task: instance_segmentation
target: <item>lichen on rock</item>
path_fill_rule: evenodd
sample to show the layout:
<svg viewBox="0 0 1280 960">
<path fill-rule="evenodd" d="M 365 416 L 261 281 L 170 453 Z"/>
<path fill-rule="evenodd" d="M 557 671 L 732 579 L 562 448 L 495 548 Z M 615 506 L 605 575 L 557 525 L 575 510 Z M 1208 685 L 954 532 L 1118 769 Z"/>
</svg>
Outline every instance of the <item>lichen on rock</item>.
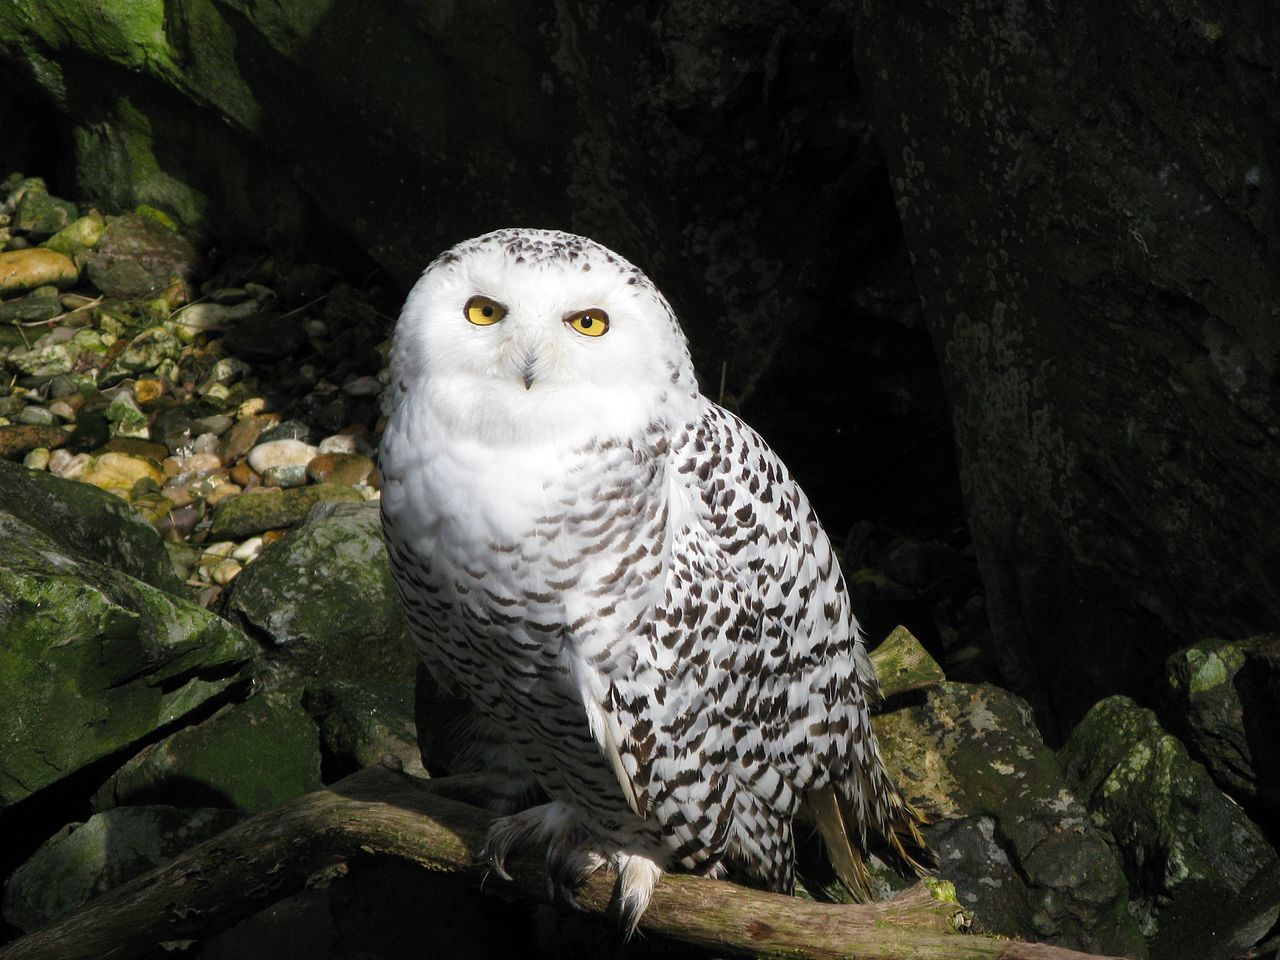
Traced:
<svg viewBox="0 0 1280 960">
<path fill-rule="evenodd" d="M 1189 956 L 1226 960 L 1257 942 L 1280 917 L 1280 858 L 1246 814 L 1220 791 L 1203 767 L 1190 758 L 1185 747 L 1161 727 L 1154 713 L 1119 695 L 1100 701 L 1075 728 L 1060 754 L 1066 772 L 1096 820 L 1115 836 L 1134 887 L 1133 905 L 1154 956 Z"/>
</svg>

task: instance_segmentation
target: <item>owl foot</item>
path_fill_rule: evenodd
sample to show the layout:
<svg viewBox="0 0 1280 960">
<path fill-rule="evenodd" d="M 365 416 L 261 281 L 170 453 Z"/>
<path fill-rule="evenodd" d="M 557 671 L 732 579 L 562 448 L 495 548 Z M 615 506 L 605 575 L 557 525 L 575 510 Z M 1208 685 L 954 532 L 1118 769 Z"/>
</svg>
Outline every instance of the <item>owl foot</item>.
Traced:
<svg viewBox="0 0 1280 960">
<path fill-rule="evenodd" d="M 624 940 L 630 938 L 649 903 L 663 870 L 656 860 L 644 854 L 614 850 L 607 853 L 582 824 L 575 808 L 563 802 L 553 801 L 495 821 L 489 829 L 483 855 L 495 873 L 504 880 L 512 880 L 506 868 L 507 858 L 537 840 L 545 843 L 549 897 L 582 911 L 574 891 L 603 866 L 612 865 L 619 874 L 613 899 Z"/>
<path fill-rule="evenodd" d="M 605 857 L 591 845 L 589 834 L 579 823 L 575 812 L 565 803 L 551 802 L 496 820 L 489 829 L 483 854 L 496 874 L 506 880 L 512 879 L 506 869 L 506 859 L 514 852 L 538 838 L 547 844 L 548 895 L 577 909 L 582 909 L 572 892 L 607 862 Z"/>
</svg>

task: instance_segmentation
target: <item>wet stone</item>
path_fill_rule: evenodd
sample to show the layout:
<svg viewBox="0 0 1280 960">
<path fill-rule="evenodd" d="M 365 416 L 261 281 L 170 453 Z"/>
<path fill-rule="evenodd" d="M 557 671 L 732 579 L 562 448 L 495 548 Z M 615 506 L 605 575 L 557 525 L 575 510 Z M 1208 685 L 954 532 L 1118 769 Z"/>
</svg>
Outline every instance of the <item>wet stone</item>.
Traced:
<svg viewBox="0 0 1280 960">
<path fill-rule="evenodd" d="M 230 417 L 222 414 L 216 414 L 211 416 L 200 418 L 191 422 L 191 430 L 199 435 L 211 434 L 219 438 L 230 430 L 234 422 Z"/>
<path fill-rule="evenodd" d="M 84 216 L 76 219 L 62 228 L 42 245 L 72 258 L 78 253 L 95 247 L 101 238 L 105 223 L 102 215 L 95 210 Z"/>
<path fill-rule="evenodd" d="M 8 459 L 16 459 L 39 447 L 54 449 L 66 445 L 69 435 L 59 427 L 30 424 L 0 425 L 0 457 Z"/>
<path fill-rule="evenodd" d="M 135 486 L 140 480 L 149 479 L 158 486 L 164 481 L 161 471 L 149 461 L 122 453 L 109 452 L 96 457 L 79 479 L 112 493 L 128 498 L 132 496 Z"/>
<path fill-rule="evenodd" d="M 0 304 L 0 324 L 5 324 L 43 321 L 59 315 L 64 311 L 55 289 L 51 294 L 38 291 L 28 296 Z"/>
<path fill-rule="evenodd" d="M 318 455 L 307 463 L 306 474 L 315 483 L 334 483 L 349 486 L 355 486 L 368 482 L 374 474 L 375 466 L 370 458 L 354 454 L 342 453 L 327 453 Z"/>
<path fill-rule="evenodd" d="M 247 457 L 249 464 L 257 473 L 264 474 L 268 469 L 288 466 L 305 468 L 306 464 L 317 455 L 316 448 L 300 440 L 292 439 L 274 439 L 259 443 L 250 450 Z"/>
<path fill-rule="evenodd" d="M 108 296 L 126 299 L 141 299 L 155 296 L 165 291 L 175 278 L 189 279 L 198 268 L 199 258 L 195 250 L 185 238 L 151 218 L 137 214 L 125 214 L 107 223 L 96 251 L 88 258 L 88 274 L 95 286 Z"/>
<path fill-rule="evenodd" d="M 79 278 L 79 269 L 72 260 L 60 253 L 41 248 L 0 252 L 0 295 L 6 296 L 51 284 L 60 289 L 73 285 Z"/>
<path fill-rule="evenodd" d="M 255 444 L 263 431 L 268 425 L 267 421 L 261 417 L 249 415 L 238 420 L 225 435 L 223 453 L 224 459 L 228 462 L 235 461 L 246 455 Z"/>
<path fill-rule="evenodd" d="M 47 468 L 51 457 L 50 451 L 46 448 L 42 447 L 38 447 L 26 454 L 22 461 L 24 466 L 32 470 L 42 471 Z"/>
<path fill-rule="evenodd" d="M 209 536 L 219 538 L 239 538 L 269 530 L 293 526 L 303 521 L 313 506 L 319 502 L 334 500 L 359 501 L 364 498 L 351 488 L 330 484 L 324 484 L 287 490 L 269 491 L 228 498 L 217 504 L 213 514 Z"/>
<path fill-rule="evenodd" d="M 309 442 L 314 430 L 310 425 L 299 420 L 289 419 L 267 427 L 260 436 L 259 442 L 264 443 L 281 440 L 294 440 Z"/>
<path fill-rule="evenodd" d="M 28 424 L 47 425 L 55 425 L 55 417 L 49 409 L 40 406 L 28 405 L 20 411 L 17 418 L 19 423 Z"/>
<path fill-rule="evenodd" d="M 35 244 L 41 243 L 69 225 L 76 217 L 78 212 L 74 204 L 38 190 L 27 190 L 16 206 L 10 226 L 13 233 L 25 235 L 26 239 Z"/>
<path fill-rule="evenodd" d="M 306 467 L 301 464 L 284 464 L 266 467 L 262 473 L 262 480 L 264 485 L 285 488 L 291 488 L 305 486 L 308 476 Z"/>
</svg>

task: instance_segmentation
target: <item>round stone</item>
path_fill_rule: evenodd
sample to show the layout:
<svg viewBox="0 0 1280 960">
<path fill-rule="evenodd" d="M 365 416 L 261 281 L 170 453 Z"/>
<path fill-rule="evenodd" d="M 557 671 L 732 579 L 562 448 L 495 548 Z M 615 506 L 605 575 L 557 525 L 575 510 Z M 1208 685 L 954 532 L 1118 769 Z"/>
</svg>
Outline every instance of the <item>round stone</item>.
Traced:
<svg viewBox="0 0 1280 960">
<path fill-rule="evenodd" d="M 50 463 L 51 454 L 47 447 L 38 447 L 27 453 L 23 460 L 23 465 L 29 469 L 41 471 L 46 469 Z"/>
<path fill-rule="evenodd" d="M 54 425 L 56 421 L 54 414 L 48 409 L 41 406 L 27 405 L 19 413 L 17 419 L 19 423 L 41 425 Z"/>
<path fill-rule="evenodd" d="M 226 586 L 241 572 L 243 568 L 241 563 L 233 559 L 226 559 L 211 567 L 209 571 L 210 580 L 221 586 Z"/>
<path fill-rule="evenodd" d="M 76 410 L 71 404 L 64 400 L 56 400 L 48 406 L 48 412 L 54 416 L 64 421 L 70 422 L 76 420 Z"/>
<path fill-rule="evenodd" d="M 0 252 L 0 294 L 7 295 L 33 289 L 48 284 L 61 288 L 73 286 L 79 278 L 79 269 L 73 261 L 63 254 L 44 248 L 34 247 L 25 249 Z"/>
<path fill-rule="evenodd" d="M 307 469 L 305 465 L 299 464 L 282 464 L 268 467 L 262 471 L 264 485 L 285 488 L 301 487 L 307 483 Z"/>
<path fill-rule="evenodd" d="M 357 438 L 351 435 L 343 434 L 334 434 L 321 440 L 318 446 L 318 453 L 323 454 L 354 454 L 359 452 Z"/>
<path fill-rule="evenodd" d="M 93 458 L 88 453 L 73 453 L 69 450 L 59 449 L 51 453 L 48 467 L 51 473 L 63 479 L 76 480 L 81 478 L 91 463 Z"/>
<path fill-rule="evenodd" d="M 249 452 L 247 459 L 253 470 L 264 475 L 269 468 L 291 466 L 305 468 L 306 464 L 317 455 L 316 447 L 297 439 L 275 439 L 255 445 Z"/>
<path fill-rule="evenodd" d="M 150 480 L 159 488 L 164 478 L 162 472 L 149 461 L 121 453 L 109 452 L 95 458 L 79 479 L 128 499 L 140 480 Z"/>
<path fill-rule="evenodd" d="M 333 483 L 349 486 L 356 486 L 368 482 L 376 467 L 371 459 L 357 454 L 337 453 L 318 454 L 307 465 L 307 475 L 314 483 Z"/>
</svg>

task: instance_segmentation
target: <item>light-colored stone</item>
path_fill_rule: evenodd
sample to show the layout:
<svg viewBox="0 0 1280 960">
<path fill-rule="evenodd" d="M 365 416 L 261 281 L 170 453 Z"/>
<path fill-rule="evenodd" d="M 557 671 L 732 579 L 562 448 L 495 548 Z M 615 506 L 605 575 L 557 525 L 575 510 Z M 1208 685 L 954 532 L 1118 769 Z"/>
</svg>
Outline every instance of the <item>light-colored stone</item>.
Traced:
<svg viewBox="0 0 1280 960">
<path fill-rule="evenodd" d="M 51 454 L 48 448 L 42 447 L 34 449 L 27 453 L 23 460 L 23 465 L 32 470 L 45 470 L 48 466 L 50 460 Z"/>
<path fill-rule="evenodd" d="M 243 567 L 241 563 L 233 559 L 226 559 L 212 566 L 209 571 L 209 577 L 215 583 L 221 586 L 226 586 L 242 571 Z"/>
<path fill-rule="evenodd" d="M 60 419 L 69 422 L 76 420 L 76 411 L 74 407 L 65 400 L 56 400 L 49 405 L 48 409 L 51 414 Z"/>
<path fill-rule="evenodd" d="M 317 453 L 317 448 L 300 440 L 290 439 L 279 439 L 256 445 L 248 452 L 248 463 L 257 472 L 264 475 L 268 468 L 282 466 L 298 466 L 305 467 Z"/>
<path fill-rule="evenodd" d="M 345 434 L 336 434 L 323 438 L 318 445 L 318 453 L 323 454 L 354 454 L 359 453 L 357 440 L 354 436 Z"/>
<path fill-rule="evenodd" d="M 352 379 L 343 385 L 342 391 L 351 397 L 377 397 L 382 391 L 383 387 L 375 376 L 362 376 Z"/>
<path fill-rule="evenodd" d="M 52 412 L 46 407 L 33 405 L 28 405 L 19 412 L 17 419 L 19 423 L 49 426 L 55 424 L 55 418 Z"/>
<path fill-rule="evenodd" d="M 163 474 L 157 467 L 146 460 L 120 453 L 110 452 L 97 456 L 79 478 L 82 482 L 86 482 L 128 499 L 135 485 L 141 480 L 147 479 L 159 486 L 163 481 Z"/>
<path fill-rule="evenodd" d="M 79 480 L 91 464 L 93 459 L 89 453 L 78 453 L 74 454 L 64 448 L 52 451 L 48 465 L 50 472 L 61 478 L 69 480 Z"/>
<path fill-rule="evenodd" d="M 8 295 L 34 289 L 49 284 L 61 289 L 75 284 L 79 276 L 79 269 L 73 261 L 63 254 L 47 249 L 36 247 L 20 250 L 13 250 L 0 253 L 0 294 Z"/>
</svg>

